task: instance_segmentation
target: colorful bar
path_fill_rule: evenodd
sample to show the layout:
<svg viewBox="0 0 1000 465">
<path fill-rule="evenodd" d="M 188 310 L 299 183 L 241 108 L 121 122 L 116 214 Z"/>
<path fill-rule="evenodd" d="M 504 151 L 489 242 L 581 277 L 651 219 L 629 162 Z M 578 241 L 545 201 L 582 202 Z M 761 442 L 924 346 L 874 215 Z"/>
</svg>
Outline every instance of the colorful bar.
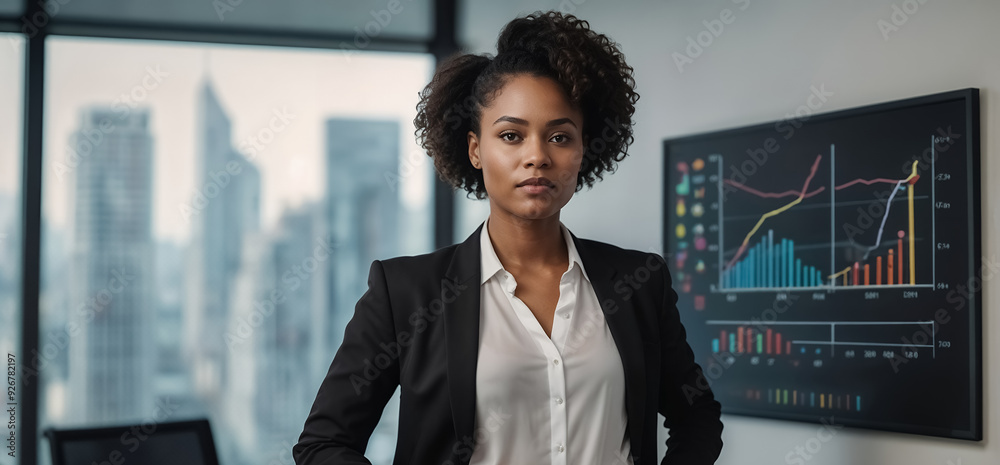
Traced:
<svg viewBox="0 0 1000 465">
<path fill-rule="evenodd" d="M 894 259 L 894 254 L 892 249 L 888 250 L 887 279 L 887 285 L 893 285 L 894 271 L 893 273 Z"/>
<path fill-rule="evenodd" d="M 776 333 L 775 336 L 776 343 L 775 346 L 776 354 L 780 355 L 782 352 L 782 346 L 781 333 Z"/>
<path fill-rule="evenodd" d="M 773 234 L 773 230 L 769 230 L 767 238 L 767 271 L 767 283 L 768 287 L 775 287 L 775 273 L 774 275 L 775 265 L 774 258 L 775 256 Z"/>
<path fill-rule="evenodd" d="M 713 338 L 712 341 L 712 347 L 713 353 L 719 353 L 720 351 L 720 343 L 718 338 Z"/>
<path fill-rule="evenodd" d="M 731 349 L 730 348 L 727 343 L 729 339 L 727 337 L 727 332 L 723 329 L 720 334 L 720 339 L 719 337 L 720 345 L 720 351 L 722 352 L 726 352 Z"/>
<path fill-rule="evenodd" d="M 766 347 L 765 351 L 769 356 L 772 352 L 772 340 L 773 338 L 772 329 L 768 328 L 767 330 L 766 328 Z"/>
<path fill-rule="evenodd" d="M 758 332 L 756 335 L 757 343 L 757 352 L 758 354 L 763 353 L 763 335 Z"/>
<path fill-rule="evenodd" d="M 903 259 L 902 238 L 897 240 L 898 245 L 897 260 L 898 261 L 897 265 L 897 284 L 903 284 L 903 274 L 902 257 Z"/>
</svg>

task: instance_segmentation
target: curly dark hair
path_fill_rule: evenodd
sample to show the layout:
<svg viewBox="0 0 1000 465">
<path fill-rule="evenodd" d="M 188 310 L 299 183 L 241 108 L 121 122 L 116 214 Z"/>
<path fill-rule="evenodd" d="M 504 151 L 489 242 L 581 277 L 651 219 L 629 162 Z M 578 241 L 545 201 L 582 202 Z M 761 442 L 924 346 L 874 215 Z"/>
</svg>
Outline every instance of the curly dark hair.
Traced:
<svg viewBox="0 0 1000 465">
<path fill-rule="evenodd" d="M 480 136 L 480 116 L 484 107 L 488 106 L 509 77 L 520 74 L 551 78 L 561 85 L 572 104 L 579 105 L 584 118 L 583 133 L 584 156 L 577 179 L 576 192 L 585 185 L 589 188 L 607 171 L 613 173 L 617 165 L 627 154 L 627 148 L 633 142 L 632 119 L 639 96 L 634 89 L 633 68 L 627 65 L 618 44 L 589 28 L 589 23 L 572 15 L 552 11 L 535 13 L 511 20 L 498 36 L 496 56 L 467 54 L 454 56 L 443 62 L 430 82 L 421 92 L 414 123 L 417 140 L 432 158 L 440 179 L 483 200 L 487 196 L 482 171 L 474 168 L 468 158 L 468 131 Z"/>
</svg>

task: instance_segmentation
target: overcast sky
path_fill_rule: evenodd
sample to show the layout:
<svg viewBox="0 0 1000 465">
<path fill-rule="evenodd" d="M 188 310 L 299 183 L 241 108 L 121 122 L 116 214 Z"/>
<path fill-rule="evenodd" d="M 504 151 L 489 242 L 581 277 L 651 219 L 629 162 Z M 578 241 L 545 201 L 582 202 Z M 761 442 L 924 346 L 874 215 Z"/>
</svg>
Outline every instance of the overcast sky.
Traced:
<svg viewBox="0 0 1000 465">
<path fill-rule="evenodd" d="M 233 126 L 232 145 L 238 148 L 244 140 L 266 128 L 275 110 L 284 110 L 295 118 L 255 159 L 262 172 L 262 200 L 265 225 L 274 221 L 284 205 L 292 206 L 323 195 L 325 178 L 324 120 L 334 116 L 399 120 L 403 154 L 401 163 L 416 164 L 423 174 L 432 169 L 429 157 L 417 153 L 412 124 L 418 92 L 431 77 L 434 62 L 428 54 L 354 53 L 324 50 L 189 44 L 180 42 L 134 41 L 53 37 L 48 40 L 45 128 L 44 214 L 55 226 L 66 227 L 69 219 L 71 176 L 56 176 L 56 162 L 65 161 L 70 134 L 79 127 L 80 110 L 91 105 L 114 105 L 124 93 L 143 97 L 138 104 L 150 107 L 154 152 L 154 232 L 161 238 L 186 239 L 190 229 L 177 207 L 194 196 L 198 89 L 208 75 Z M 17 185 L 19 176 L 22 46 L 0 33 L 0 189 L 10 193 Z M 408 208 L 425 205 L 430 194 L 430 174 L 404 177 L 401 197 Z"/>
</svg>

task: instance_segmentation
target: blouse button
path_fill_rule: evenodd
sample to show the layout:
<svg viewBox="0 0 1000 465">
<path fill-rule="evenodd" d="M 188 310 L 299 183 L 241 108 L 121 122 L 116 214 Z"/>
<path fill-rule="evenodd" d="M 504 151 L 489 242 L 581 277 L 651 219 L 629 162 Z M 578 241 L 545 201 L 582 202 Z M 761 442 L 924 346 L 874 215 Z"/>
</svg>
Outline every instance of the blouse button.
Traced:
<svg viewBox="0 0 1000 465">
<path fill-rule="evenodd" d="M 564 451 L 564 446 L 561 444 L 560 443 L 557 447 L 558 452 L 560 452 L 560 453 Z"/>
<path fill-rule="evenodd" d="M 560 397 L 556 397 L 555 401 L 557 404 L 561 404 L 563 403 L 563 399 Z"/>
<path fill-rule="evenodd" d="M 555 365 L 559 365 L 559 360 L 557 359 L 553 359 L 553 364 Z"/>
</svg>

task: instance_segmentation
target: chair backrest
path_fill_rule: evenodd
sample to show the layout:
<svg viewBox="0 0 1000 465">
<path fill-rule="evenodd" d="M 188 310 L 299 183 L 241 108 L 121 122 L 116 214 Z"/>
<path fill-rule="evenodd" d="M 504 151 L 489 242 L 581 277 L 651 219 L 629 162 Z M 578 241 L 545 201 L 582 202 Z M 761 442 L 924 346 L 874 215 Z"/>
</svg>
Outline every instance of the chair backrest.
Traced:
<svg viewBox="0 0 1000 465">
<path fill-rule="evenodd" d="M 128 463 L 151 465 L 219 465 L 208 419 L 197 420 L 139 424 L 85 429 L 47 429 L 44 433 L 50 444 L 53 465 L 82 465 Z"/>
</svg>

